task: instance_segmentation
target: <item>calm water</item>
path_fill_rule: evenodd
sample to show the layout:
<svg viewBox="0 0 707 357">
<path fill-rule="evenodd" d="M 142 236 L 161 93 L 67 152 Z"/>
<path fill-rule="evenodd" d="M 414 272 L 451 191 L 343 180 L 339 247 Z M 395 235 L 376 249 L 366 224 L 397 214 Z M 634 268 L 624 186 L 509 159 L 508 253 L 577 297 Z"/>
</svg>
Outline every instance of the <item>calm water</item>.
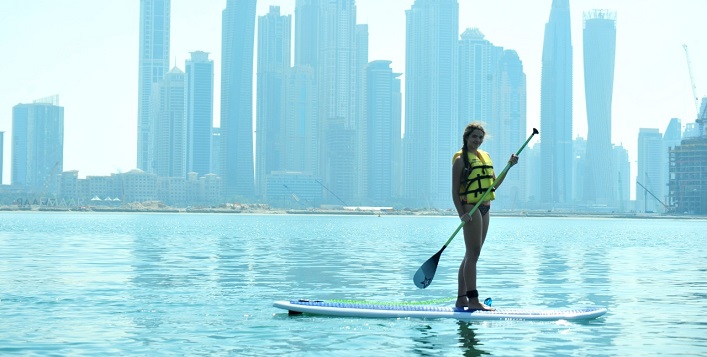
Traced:
<svg viewBox="0 0 707 357">
<path fill-rule="evenodd" d="M 707 221 L 654 219 L 494 218 L 480 264 L 480 294 L 493 297 L 496 307 L 557 307 L 608 306 L 607 315 L 584 323 L 550 322 L 460 322 L 455 320 L 373 319 L 294 316 L 272 307 L 273 300 L 304 298 L 416 301 L 453 297 L 456 293 L 456 270 L 463 253 L 463 240 L 459 235 L 444 253 L 432 286 L 420 291 L 410 279 L 421 263 L 434 254 L 459 224 L 455 217 L 344 216 L 203 214 L 113 214 L 0 212 L 0 355 L 75 356 L 142 355 L 226 356 L 230 355 L 357 356 L 387 356 L 568 355 L 572 356 L 707 355 Z"/>
</svg>

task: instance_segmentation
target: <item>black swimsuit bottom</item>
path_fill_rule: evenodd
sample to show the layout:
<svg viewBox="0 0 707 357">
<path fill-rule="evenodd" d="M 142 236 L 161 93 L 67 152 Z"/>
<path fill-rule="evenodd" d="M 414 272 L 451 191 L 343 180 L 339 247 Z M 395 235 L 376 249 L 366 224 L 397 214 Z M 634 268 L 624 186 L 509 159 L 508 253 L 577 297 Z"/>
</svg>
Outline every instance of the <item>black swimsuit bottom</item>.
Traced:
<svg viewBox="0 0 707 357">
<path fill-rule="evenodd" d="M 478 208 L 478 209 L 482 216 L 485 216 L 489 211 L 491 206 L 489 205 L 480 205 Z"/>
</svg>

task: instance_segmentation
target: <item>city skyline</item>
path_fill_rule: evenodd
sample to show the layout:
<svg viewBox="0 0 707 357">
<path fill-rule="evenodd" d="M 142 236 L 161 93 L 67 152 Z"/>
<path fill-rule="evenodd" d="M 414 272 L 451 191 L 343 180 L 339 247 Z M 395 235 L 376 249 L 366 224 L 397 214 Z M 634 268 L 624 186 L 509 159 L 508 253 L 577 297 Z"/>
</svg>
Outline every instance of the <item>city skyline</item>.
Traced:
<svg viewBox="0 0 707 357">
<path fill-rule="evenodd" d="M 0 131 L 11 133 L 11 107 L 57 93 L 61 99 L 59 105 L 66 108 L 64 170 L 79 170 L 81 176 L 124 172 L 136 167 L 137 107 L 136 101 L 139 4 L 124 10 L 123 3 L 108 2 L 95 18 L 87 20 L 74 13 L 56 17 L 52 2 L 34 0 L 21 4 L 1 4 L 0 12 L 19 15 L 3 25 L 0 46 L 8 53 L 20 52 L 22 42 L 34 42 L 19 59 L 11 59 L 9 80 L 0 85 Z M 617 13 L 617 56 L 613 118 L 612 143 L 621 144 L 628 149 L 632 164 L 637 160 L 637 140 L 639 128 L 656 128 L 663 133 L 672 117 L 681 118 L 683 125 L 694 121 L 694 107 L 683 43 L 689 47 L 698 95 L 705 93 L 705 50 L 698 41 L 701 23 L 696 21 L 681 31 L 678 26 L 707 6 L 696 1 L 679 3 L 683 10 L 677 20 L 664 11 L 657 11 L 659 1 L 640 1 L 646 8 L 636 14 L 638 1 L 614 2 L 596 0 L 570 5 L 574 61 L 573 137 L 586 137 L 586 114 L 581 76 L 581 17 L 583 12 L 596 8 L 606 8 Z M 507 28 L 520 22 L 510 14 L 500 17 L 491 16 L 494 6 L 472 1 L 460 1 L 459 35 L 468 27 L 477 27 L 496 45 L 517 51 L 528 77 L 528 127 L 539 127 L 539 78 L 543 28 L 548 19 L 551 1 L 521 12 L 527 25 Z M 190 8 L 190 4 L 174 0 L 172 4 L 172 22 L 170 66 L 183 69 L 191 51 L 209 52 L 217 71 L 221 65 L 221 13 L 225 7 L 225 1 Z M 376 4 L 383 7 L 379 14 L 373 1 L 357 0 L 358 22 L 369 25 L 370 51 L 369 60 L 390 60 L 393 71 L 403 73 L 400 80 L 405 81 L 404 44 L 405 40 L 404 11 L 411 7 L 413 0 Z M 294 1 L 259 1 L 256 16 L 265 16 L 270 5 L 281 6 L 282 15 L 294 15 Z M 27 23 L 40 22 L 46 25 L 20 32 L 5 29 L 21 20 Z M 497 7 L 524 9 L 528 6 L 519 1 L 499 1 Z M 117 19 L 130 20 L 107 30 L 98 25 L 113 25 L 115 19 L 104 17 L 112 11 Z M 34 50 L 53 54 L 50 61 L 40 61 Z M 76 9 L 87 2 L 74 0 L 65 8 Z M 39 4 L 43 12 L 37 13 L 22 8 Z M 87 45 L 81 45 L 73 34 L 78 33 L 88 40 Z M 652 25 L 637 28 L 635 16 Z M 219 121 L 219 103 L 214 104 L 214 123 Z M 628 67 L 626 58 L 641 58 L 640 62 Z M 11 150 L 6 143 L 4 161 L 8 164 Z M 10 170 L 5 167 L 3 183 L 9 183 Z M 657 56 L 656 48 L 664 48 L 664 56 Z M 102 66 L 88 67 L 87 63 L 102 62 Z M 638 31 L 644 35 L 627 43 Z M 78 30 L 92 27 L 91 34 Z M 215 79 L 217 92 L 221 79 Z M 663 98 L 666 105 L 656 105 Z M 101 113 L 102 120 L 97 120 L 96 113 Z M 646 49 L 638 44 L 654 46 Z M 631 74 L 640 79 L 629 80 Z M 628 57 L 629 49 L 636 53 Z"/>
</svg>

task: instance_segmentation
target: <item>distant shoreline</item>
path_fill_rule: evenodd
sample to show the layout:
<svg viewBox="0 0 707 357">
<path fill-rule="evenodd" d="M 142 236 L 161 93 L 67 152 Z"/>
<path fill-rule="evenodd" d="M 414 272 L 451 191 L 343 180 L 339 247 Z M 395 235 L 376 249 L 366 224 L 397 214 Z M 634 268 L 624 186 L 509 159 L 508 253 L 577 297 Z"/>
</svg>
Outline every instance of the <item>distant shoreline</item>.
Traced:
<svg viewBox="0 0 707 357">
<path fill-rule="evenodd" d="M 301 215 L 359 215 L 382 216 L 457 216 L 452 211 L 424 210 L 410 210 L 388 211 L 384 212 L 372 210 L 317 209 L 305 209 L 251 208 L 176 208 L 169 207 L 159 208 L 100 207 L 41 207 L 31 206 L 27 207 L 7 206 L 0 206 L 0 212 L 41 212 L 106 213 L 200 213 L 268 215 L 278 214 Z M 707 216 L 691 215 L 675 215 L 651 213 L 610 213 L 530 211 L 524 210 L 522 211 L 494 211 L 493 215 L 499 217 L 524 217 L 547 218 L 562 218 L 566 217 L 581 218 L 620 218 L 643 219 L 688 219 L 707 220 Z"/>
</svg>

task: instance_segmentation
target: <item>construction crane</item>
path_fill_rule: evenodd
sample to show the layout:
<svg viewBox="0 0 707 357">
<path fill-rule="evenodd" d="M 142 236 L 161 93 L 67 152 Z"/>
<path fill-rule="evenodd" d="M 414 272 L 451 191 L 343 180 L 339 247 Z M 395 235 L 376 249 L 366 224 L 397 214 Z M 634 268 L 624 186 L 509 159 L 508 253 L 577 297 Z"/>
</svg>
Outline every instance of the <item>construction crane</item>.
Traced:
<svg viewBox="0 0 707 357">
<path fill-rule="evenodd" d="M 685 52 L 687 63 L 691 84 L 692 89 L 695 108 L 696 115 L 695 119 L 699 117 L 699 99 L 697 95 L 697 92 L 693 74 L 692 69 L 691 62 L 688 50 L 688 46 L 684 43 L 683 46 Z"/>
<path fill-rule="evenodd" d="M 647 188 L 638 181 L 635 182 L 644 189 L 645 193 L 649 194 L 656 200 L 665 208 L 666 212 L 670 212 L 670 207 L 661 200 L 656 196 Z M 644 210 L 647 214 L 648 211 L 645 205 L 647 204 L 647 199 L 644 199 Z"/>
</svg>

